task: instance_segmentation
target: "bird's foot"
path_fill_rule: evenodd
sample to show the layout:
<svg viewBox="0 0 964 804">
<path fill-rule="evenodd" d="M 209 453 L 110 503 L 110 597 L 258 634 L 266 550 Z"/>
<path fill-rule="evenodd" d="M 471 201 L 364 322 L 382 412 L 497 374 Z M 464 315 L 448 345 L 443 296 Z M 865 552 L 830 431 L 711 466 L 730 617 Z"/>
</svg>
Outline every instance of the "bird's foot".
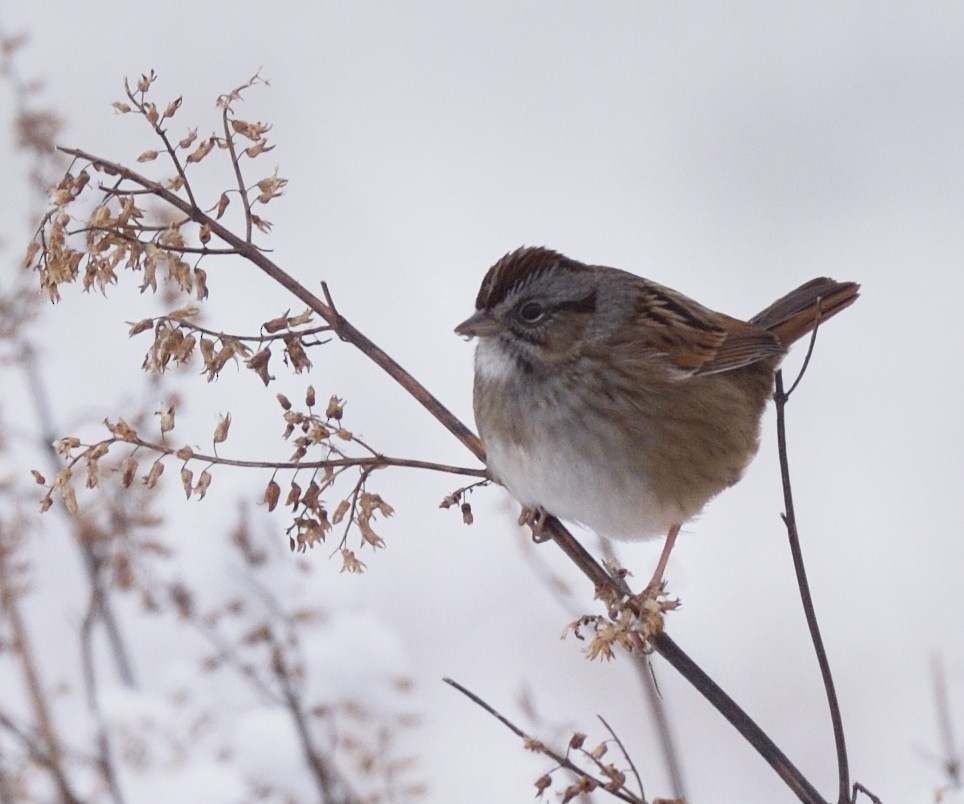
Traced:
<svg viewBox="0 0 964 804">
<path fill-rule="evenodd" d="M 525 506 L 519 514 L 518 524 L 521 526 L 529 526 L 532 531 L 532 538 L 534 542 L 541 543 L 549 540 L 550 536 L 546 529 L 546 524 L 549 520 L 550 516 L 546 510 L 540 506 L 536 507 Z"/>
</svg>

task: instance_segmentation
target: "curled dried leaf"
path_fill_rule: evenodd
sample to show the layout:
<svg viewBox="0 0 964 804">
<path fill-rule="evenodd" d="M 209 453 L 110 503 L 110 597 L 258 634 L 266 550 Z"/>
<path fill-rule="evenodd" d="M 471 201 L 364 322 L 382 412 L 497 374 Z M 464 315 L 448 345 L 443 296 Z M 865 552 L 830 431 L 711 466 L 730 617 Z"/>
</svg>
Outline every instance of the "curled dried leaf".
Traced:
<svg viewBox="0 0 964 804">
<path fill-rule="evenodd" d="M 196 290 L 196 297 L 199 301 L 208 298 L 209 294 L 206 282 L 207 275 L 205 271 L 199 267 L 194 268 L 194 274 Z"/>
<path fill-rule="evenodd" d="M 348 500 L 342 500 L 337 506 L 332 516 L 331 522 L 336 525 L 340 523 L 350 508 L 350 504 Z"/>
<path fill-rule="evenodd" d="M 385 542 L 372 528 L 369 519 L 360 515 L 357 519 L 358 528 L 364 542 L 371 545 L 375 549 L 385 547 Z"/>
<path fill-rule="evenodd" d="M 41 242 L 34 240 L 28 244 L 26 252 L 21 265 L 25 268 L 31 267 L 35 258 L 41 247 Z"/>
<path fill-rule="evenodd" d="M 313 512 L 318 512 L 321 508 L 321 503 L 320 496 L 321 488 L 317 482 L 312 480 L 303 496 L 301 500 L 302 504 L 309 510 Z"/>
<path fill-rule="evenodd" d="M 274 511 L 280 498 L 280 486 L 273 478 L 266 487 L 264 495 L 263 504 L 267 505 L 269 511 Z"/>
<path fill-rule="evenodd" d="M 254 158 L 263 153 L 273 150 L 275 146 L 271 145 L 268 145 L 266 140 L 262 140 L 262 141 L 245 149 L 244 152 L 249 158 Z"/>
<path fill-rule="evenodd" d="M 137 157 L 137 161 L 142 163 L 152 161 L 156 159 L 159 155 L 158 151 L 151 149 L 143 152 Z"/>
<path fill-rule="evenodd" d="M 163 114 L 163 118 L 165 119 L 173 117 L 182 104 L 183 98 L 179 97 L 169 103 Z"/>
<path fill-rule="evenodd" d="M 268 372 L 268 366 L 271 355 L 270 348 L 266 348 L 256 353 L 246 360 L 246 366 L 254 371 L 266 386 L 275 378 Z"/>
<path fill-rule="evenodd" d="M 98 486 L 99 478 L 99 464 L 98 459 L 88 456 L 86 463 L 87 476 L 86 481 L 86 488 L 95 488 Z"/>
<path fill-rule="evenodd" d="M 190 499 L 193 488 L 193 472 L 186 465 L 181 468 L 180 473 L 182 484 L 187 498 Z"/>
<path fill-rule="evenodd" d="M 186 461 L 191 459 L 194 455 L 194 450 L 189 446 L 185 445 L 176 451 L 175 455 L 178 458 Z"/>
<path fill-rule="evenodd" d="M 175 408 L 172 406 L 163 411 L 157 411 L 156 414 L 160 416 L 160 428 L 162 435 L 173 430 L 175 426 Z"/>
<path fill-rule="evenodd" d="M 156 485 L 165 468 L 160 458 L 153 463 L 149 472 L 143 479 L 144 486 L 152 490 Z"/>
<path fill-rule="evenodd" d="M 292 481 L 289 492 L 286 499 L 285 504 L 286 507 L 296 507 L 300 500 L 302 490 L 300 485 L 296 482 Z"/>
<path fill-rule="evenodd" d="M 316 401 L 316 397 L 315 390 L 313 385 L 309 385 L 306 390 L 305 403 L 308 408 L 314 407 Z"/>
<path fill-rule="evenodd" d="M 262 325 L 262 329 L 270 335 L 290 327 L 289 319 L 286 312 L 285 315 L 269 320 Z"/>
<path fill-rule="evenodd" d="M 215 345 L 213 341 L 203 336 L 202 335 L 199 344 L 201 355 L 206 367 L 213 363 L 215 356 Z"/>
<path fill-rule="evenodd" d="M 215 217 L 217 219 L 221 218 L 226 210 L 230 202 L 228 194 L 225 191 L 220 197 L 217 205 Z"/>
<path fill-rule="evenodd" d="M 37 470 L 33 469 L 35 470 L 31 470 L 31 474 L 35 481 L 39 485 L 45 485 L 46 481 L 45 477 Z"/>
<path fill-rule="evenodd" d="M 342 549 L 341 552 L 343 562 L 343 566 L 341 572 L 360 573 L 366 569 L 366 564 L 356 558 L 354 552 L 348 549 Z"/>
<path fill-rule="evenodd" d="M 257 200 L 264 204 L 281 195 L 284 188 L 288 182 L 287 179 L 281 178 L 275 174 L 257 182 L 257 186 L 261 191 Z"/>
<path fill-rule="evenodd" d="M 582 796 L 592 792 L 598 786 L 598 782 L 590 777 L 579 777 L 576 781 L 569 785 L 563 793 L 561 800 L 562 804 L 566 804 Z"/>
<path fill-rule="evenodd" d="M 284 395 L 279 393 L 276 397 L 279 403 L 285 411 L 290 410 L 291 406 L 291 402 Z"/>
<path fill-rule="evenodd" d="M 135 323 L 131 325 L 129 332 L 129 337 L 131 337 L 152 328 L 154 325 L 154 319 L 148 318 Z"/>
<path fill-rule="evenodd" d="M 255 214 L 251 214 L 250 217 L 251 223 L 263 233 L 269 233 L 273 225 L 271 222 L 266 220 Z"/>
<path fill-rule="evenodd" d="M 287 324 L 291 327 L 295 327 L 305 325 L 312 322 L 312 310 L 307 309 L 296 316 L 290 317 Z"/>
<path fill-rule="evenodd" d="M 204 498 L 206 492 L 212 481 L 212 474 L 206 469 L 201 472 L 201 473 L 194 491 L 197 495 L 199 500 Z"/>
<path fill-rule="evenodd" d="M 231 414 L 229 412 L 220 417 L 214 434 L 213 440 L 215 444 L 222 443 L 226 441 L 231 423 Z"/>
<path fill-rule="evenodd" d="M 469 525 L 473 524 L 474 518 L 472 512 L 470 503 L 462 503 L 461 508 L 462 520 L 464 524 Z"/>
<path fill-rule="evenodd" d="M 328 419 L 341 420 L 344 412 L 345 400 L 340 399 L 334 395 L 330 398 L 325 415 Z"/>
<path fill-rule="evenodd" d="M 126 488 L 130 487 L 136 474 L 138 467 L 138 461 L 132 455 L 127 457 L 123 463 L 122 474 L 122 485 Z"/>
<path fill-rule="evenodd" d="M 91 447 L 90 447 L 85 456 L 88 461 L 93 460 L 97 460 L 107 454 L 109 449 L 109 443 L 101 441 Z"/>
<path fill-rule="evenodd" d="M 207 156 L 213 148 L 216 142 L 216 138 L 212 136 L 203 142 L 192 152 L 187 156 L 185 161 L 189 164 L 199 162 Z"/>
<path fill-rule="evenodd" d="M 119 418 L 116 423 L 111 423 L 107 418 L 103 421 L 111 434 L 120 439 L 125 441 L 132 442 L 137 440 L 137 435 L 136 430 L 123 419 Z"/>
<path fill-rule="evenodd" d="M 185 305 L 169 313 L 168 317 L 174 320 L 183 321 L 195 317 L 200 313 L 200 309 L 196 306 L 192 305 Z"/>
<path fill-rule="evenodd" d="M 308 358 L 300 338 L 296 335 L 292 335 L 284 338 L 288 358 L 296 373 L 300 374 L 304 371 L 311 369 L 312 363 Z"/>
<path fill-rule="evenodd" d="M 70 484 L 65 484 L 60 487 L 61 495 L 67 511 L 72 515 L 77 513 L 78 507 L 74 489 Z"/>
<path fill-rule="evenodd" d="M 65 437 L 53 442 L 53 446 L 58 455 L 63 456 L 69 456 L 72 449 L 79 447 L 81 443 L 79 438 L 73 437 Z"/>
</svg>

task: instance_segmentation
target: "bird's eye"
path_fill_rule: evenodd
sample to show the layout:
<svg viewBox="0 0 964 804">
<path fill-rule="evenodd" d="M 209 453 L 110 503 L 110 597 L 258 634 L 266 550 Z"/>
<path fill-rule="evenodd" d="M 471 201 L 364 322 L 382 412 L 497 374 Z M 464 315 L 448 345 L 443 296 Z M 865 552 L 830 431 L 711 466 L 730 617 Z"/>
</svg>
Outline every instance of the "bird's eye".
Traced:
<svg viewBox="0 0 964 804">
<path fill-rule="evenodd" d="M 519 307 L 518 312 L 518 316 L 521 321 L 526 324 L 535 324 L 542 320 L 546 314 L 546 310 L 540 302 L 532 301 L 528 301 Z"/>
</svg>

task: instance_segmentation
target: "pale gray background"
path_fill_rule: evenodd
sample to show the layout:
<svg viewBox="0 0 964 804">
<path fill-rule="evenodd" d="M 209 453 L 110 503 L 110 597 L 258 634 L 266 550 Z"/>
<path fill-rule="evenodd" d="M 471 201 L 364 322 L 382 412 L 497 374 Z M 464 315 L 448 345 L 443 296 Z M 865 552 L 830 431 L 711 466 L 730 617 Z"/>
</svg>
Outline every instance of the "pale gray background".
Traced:
<svg viewBox="0 0 964 804">
<path fill-rule="evenodd" d="M 2 24 L 32 35 L 21 66 L 48 81 L 48 99 L 68 121 L 63 142 L 128 160 L 153 143 L 137 121 L 112 114 L 124 78 L 155 68 L 160 97 L 186 96 L 174 132 L 198 123 L 202 134 L 216 124 L 212 100 L 259 69 L 273 87 L 249 93 L 243 115 L 273 122 L 276 151 L 262 163 L 291 180 L 284 198 L 272 206 L 274 258 L 310 287 L 326 278 L 343 312 L 470 422 L 471 347 L 450 332 L 470 311 L 482 272 L 498 257 L 521 244 L 549 245 L 577 258 L 638 272 L 733 314 L 748 316 L 800 282 L 822 273 L 863 283 L 861 302 L 822 330 L 812 368 L 790 408 L 790 432 L 795 490 L 811 580 L 846 720 L 853 775 L 889 802 L 923 801 L 941 779 L 928 659 L 939 653 L 948 666 L 957 725 L 964 729 L 963 552 L 960 514 L 963 392 L 959 313 L 964 282 L 964 4 L 948 3 L 651 3 L 321 4 L 93 2 L 81 5 L 4 4 Z M 425 719 L 415 745 L 432 788 L 431 801 L 525 802 L 548 763 L 523 751 L 508 731 L 438 681 L 452 675 L 525 725 L 516 698 L 526 689 L 547 721 L 601 734 L 593 715 L 603 714 L 628 744 L 653 796 L 668 793 L 629 661 L 589 665 L 574 640 L 557 639 L 569 615 L 530 572 L 502 492 L 492 489 L 473 497 L 477 525 L 467 529 L 437 502 L 459 482 L 446 477 L 392 473 L 377 486 L 399 511 L 382 533 L 390 544 L 361 579 L 321 572 L 325 596 L 352 601 L 391 631 L 418 683 Z M 740 485 L 712 504 L 682 537 L 667 576 L 685 606 L 668 621 L 673 636 L 746 708 L 829 797 L 836 786 L 832 746 L 819 680 L 795 594 L 783 531 L 771 410 L 759 458 Z M 117 345 L 144 304 L 123 291 L 108 301 L 69 294 L 47 323 L 61 420 L 76 425 L 122 412 L 122 400 L 135 400 L 143 343 Z M 659 676 L 681 743 L 693 802 L 791 801 L 790 794 L 708 705 L 657 661 Z M 348 396 L 353 426 L 388 453 L 465 463 L 468 455 L 382 376 L 343 346 L 313 355 L 318 393 Z M 198 414 L 198 441 L 207 438 L 217 411 L 233 410 L 239 456 L 288 453 L 272 432 L 251 433 L 250 422 L 275 413 L 254 377 L 229 373 L 211 388 L 200 381 L 189 412 Z M 244 265 L 208 264 L 216 320 L 246 331 L 292 304 Z M 266 478 L 222 473 L 207 503 L 170 502 L 186 543 L 205 540 L 239 492 L 252 496 Z M 91 375 L 75 338 L 109 354 L 117 385 Z M 594 611 L 590 589 L 545 545 L 536 554 L 573 579 L 578 611 Z M 648 576 L 660 547 L 651 542 L 619 551 L 639 577 Z M 3 191 L 7 241 L 29 236 L 18 198 Z"/>
</svg>

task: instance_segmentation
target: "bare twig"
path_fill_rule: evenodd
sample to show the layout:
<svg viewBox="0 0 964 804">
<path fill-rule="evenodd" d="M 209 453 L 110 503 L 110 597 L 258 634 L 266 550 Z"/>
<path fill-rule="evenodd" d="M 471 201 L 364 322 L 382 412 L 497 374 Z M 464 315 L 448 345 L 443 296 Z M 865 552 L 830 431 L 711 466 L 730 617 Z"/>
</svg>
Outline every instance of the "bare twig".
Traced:
<svg viewBox="0 0 964 804">
<path fill-rule="evenodd" d="M 883 804 L 882 800 L 861 784 L 855 781 L 853 788 L 851 804 L 856 804 L 858 794 L 862 793 L 870 799 L 873 804 Z"/>
<path fill-rule="evenodd" d="M 397 467 L 428 470 L 442 473 L 486 478 L 485 470 L 465 467 L 454 466 L 432 462 L 378 455 L 371 457 L 345 457 L 314 461 L 257 461 L 225 458 L 217 455 L 192 451 L 187 459 L 209 464 L 243 468 L 254 468 L 278 470 L 311 470 L 331 468 L 357 467 L 370 471 L 390 467 Z M 97 443 L 109 446 L 117 444 L 129 444 L 166 456 L 178 456 L 181 448 L 162 443 L 149 441 L 139 437 L 125 438 L 109 438 Z M 85 458 L 86 449 L 67 462 L 72 467 Z"/>
<path fill-rule="evenodd" d="M 602 787 L 605 783 L 601 782 L 570 760 L 568 756 L 552 749 L 536 738 L 529 735 L 484 700 L 453 679 L 446 677 L 442 680 L 459 691 L 499 721 L 524 741 L 527 748 L 532 751 L 544 754 L 552 759 L 561 767 L 581 778 L 587 779 L 594 785 Z M 607 791 L 616 798 L 634 804 L 646 804 L 638 797 L 625 791 L 608 789 Z"/>
<path fill-rule="evenodd" d="M 645 799 L 645 790 L 639 773 L 623 743 L 616 733 L 602 715 L 596 715 L 618 746 L 633 775 L 636 780 L 640 793 L 640 798 Z"/>
<path fill-rule="evenodd" d="M 960 788 L 962 784 L 961 771 L 961 756 L 958 751 L 952 721 L 950 701 L 948 696 L 947 681 L 942 662 L 940 656 L 933 656 L 932 661 L 932 677 L 935 696 L 935 703 L 938 722 L 938 728 L 941 747 L 943 769 L 950 784 L 956 788 Z"/>
<path fill-rule="evenodd" d="M 785 506 L 785 513 L 782 517 L 787 529 L 791 553 L 802 603 L 824 686 L 832 723 L 838 768 L 838 804 L 848 804 L 851 790 L 846 744 L 843 729 L 843 723 L 829 662 L 820 631 L 807 578 L 796 522 L 789 471 L 785 414 L 788 398 L 784 391 L 782 371 L 776 373 L 774 398 L 777 416 L 778 447 Z"/>
</svg>

